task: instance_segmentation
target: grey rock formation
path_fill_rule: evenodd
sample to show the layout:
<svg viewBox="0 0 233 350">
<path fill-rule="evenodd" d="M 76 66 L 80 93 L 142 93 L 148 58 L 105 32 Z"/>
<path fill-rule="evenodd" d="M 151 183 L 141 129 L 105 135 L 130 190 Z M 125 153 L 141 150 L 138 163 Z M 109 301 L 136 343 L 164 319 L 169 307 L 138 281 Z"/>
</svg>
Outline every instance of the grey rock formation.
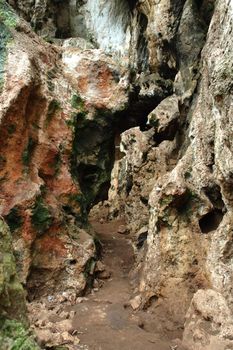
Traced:
<svg viewBox="0 0 233 350">
<path fill-rule="evenodd" d="M 183 342 L 191 350 L 224 350 L 232 347 L 233 283 L 233 199 L 232 195 L 233 175 L 232 114 L 233 50 L 232 40 L 233 24 L 233 5 L 231 0 L 175 0 L 144 1 L 108 0 L 64 1 L 40 0 L 32 1 L 8 0 L 18 13 L 28 21 L 40 36 L 61 46 L 45 46 L 40 40 L 41 50 L 36 52 L 45 67 L 49 58 L 59 63 L 60 70 L 58 76 L 60 80 L 59 95 L 66 113 L 77 109 L 83 119 L 66 135 L 75 148 L 66 147 L 75 168 L 74 184 L 84 195 L 86 210 L 108 195 L 110 217 L 124 216 L 133 239 L 136 258 L 135 270 L 132 274 L 135 280 L 136 308 L 150 306 L 159 319 L 165 316 L 170 321 L 172 330 L 184 328 Z M 36 63 L 36 71 L 25 72 L 28 66 L 20 64 L 22 80 L 18 79 L 14 84 L 35 80 L 40 76 L 42 87 L 46 78 Z M 1 61 L 5 65 L 9 40 L 5 34 Z M 71 109 L 66 102 L 72 91 L 78 93 Z M 42 175 L 53 177 L 45 163 L 41 161 Z M 67 175 L 68 159 L 64 154 L 62 159 L 63 173 Z M 35 49 L 36 36 L 24 27 L 24 36 L 29 33 Z M 11 49 L 8 61 L 8 71 L 15 51 Z M 1 87 L 5 76 L 0 70 Z M 45 54 L 45 47 L 52 51 L 50 56 Z M 109 190 L 109 178 L 112 167 L 111 185 Z M 6 106 L 10 94 L 1 106 Z M 8 85 L 12 75 L 8 72 Z M 63 203 L 63 196 L 56 203 Z M 4 170 L 5 164 L 1 159 L 1 165 Z M 66 120 L 74 126 L 67 115 Z"/>
</svg>

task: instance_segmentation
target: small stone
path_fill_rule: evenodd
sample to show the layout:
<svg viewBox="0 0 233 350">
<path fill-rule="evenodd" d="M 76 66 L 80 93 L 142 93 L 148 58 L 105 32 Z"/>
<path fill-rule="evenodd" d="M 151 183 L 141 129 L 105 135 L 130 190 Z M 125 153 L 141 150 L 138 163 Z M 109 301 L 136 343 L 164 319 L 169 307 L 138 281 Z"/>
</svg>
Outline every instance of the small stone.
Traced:
<svg viewBox="0 0 233 350">
<path fill-rule="evenodd" d="M 74 340 L 72 336 L 73 335 L 71 335 L 66 331 L 65 331 L 61 333 L 62 341 L 63 344 L 69 343 L 73 343 L 73 339 Z"/>
<path fill-rule="evenodd" d="M 35 326 L 39 328 L 41 328 L 45 327 L 46 323 L 47 322 L 43 319 L 39 319 L 36 323 L 35 321 Z"/>
<path fill-rule="evenodd" d="M 49 330 L 44 330 L 46 329 L 41 330 L 39 329 L 35 329 L 36 338 L 39 345 L 42 347 L 46 346 L 51 347 L 57 346 L 62 344 L 62 337 L 59 335 L 61 334 L 54 334 Z"/>
<path fill-rule="evenodd" d="M 54 296 L 49 295 L 47 298 L 48 302 L 50 302 L 54 301 Z"/>
<path fill-rule="evenodd" d="M 139 320 L 138 323 L 138 327 L 142 329 L 144 329 L 144 324 L 142 320 Z"/>
<path fill-rule="evenodd" d="M 104 223 L 104 219 L 102 218 L 98 221 L 102 224 Z"/>
<path fill-rule="evenodd" d="M 117 232 L 120 234 L 126 235 L 130 233 L 129 232 L 128 228 L 124 225 L 120 225 Z"/>
<path fill-rule="evenodd" d="M 77 297 L 76 299 L 76 303 L 83 303 L 81 302 L 86 301 L 89 299 L 85 297 Z"/>
<path fill-rule="evenodd" d="M 101 279 L 109 279 L 111 276 L 111 272 L 106 270 L 104 271 L 103 271 L 98 274 L 98 278 Z"/>
<path fill-rule="evenodd" d="M 39 345 L 42 346 L 43 346 L 51 340 L 51 332 L 48 330 L 37 330 L 35 329 L 36 338 Z"/>
<path fill-rule="evenodd" d="M 140 307 L 142 300 L 140 295 L 135 296 L 133 299 L 130 300 L 130 304 L 133 310 L 136 310 Z"/>
<path fill-rule="evenodd" d="M 78 345 L 80 343 L 80 339 L 77 337 L 75 337 L 74 341 L 74 345 Z"/>
<path fill-rule="evenodd" d="M 76 313 L 76 311 L 72 311 L 74 310 L 70 311 L 69 316 L 70 319 L 73 319 Z"/>
<path fill-rule="evenodd" d="M 71 320 L 65 319 L 67 320 L 59 321 L 61 322 L 56 322 L 56 328 L 61 332 L 67 332 L 71 334 L 74 330 L 74 326 L 73 328 Z"/>
<path fill-rule="evenodd" d="M 100 272 L 104 271 L 106 267 L 105 266 L 100 260 L 98 260 L 95 265 L 95 270 L 96 272 Z"/>
<path fill-rule="evenodd" d="M 98 288 L 99 287 L 99 283 L 97 279 L 96 278 L 93 282 L 93 288 Z"/>
</svg>

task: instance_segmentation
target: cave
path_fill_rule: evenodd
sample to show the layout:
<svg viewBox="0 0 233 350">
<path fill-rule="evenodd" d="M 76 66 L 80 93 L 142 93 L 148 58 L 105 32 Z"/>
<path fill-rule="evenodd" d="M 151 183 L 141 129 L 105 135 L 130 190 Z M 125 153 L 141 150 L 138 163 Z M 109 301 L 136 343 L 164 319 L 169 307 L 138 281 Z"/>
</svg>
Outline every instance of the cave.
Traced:
<svg viewBox="0 0 233 350">
<path fill-rule="evenodd" d="M 191 349 L 208 347 L 208 340 L 222 348 L 232 345 L 232 313 L 229 307 L 232 297 L 232 210 L 231 141 L 230 114 L 231 109 L 232 13 L 228 0 L 217 1 L 209 30 L 208 25 L 214 6 L 214 0 L 172 1 L 104 0 L 0 0 L 1 47 L 0 52 L 0 281 L 0 348 L 29 349 L 132 349 Z M 148 114 L 157 107 L 153 126 Z M 213 321 L 227 314 L 222 323 Z M 220 104 L 213 96 L 222 96 Z M 203 334 L 201 324 L 207 325 Z"/>
<path fill-rule="evenodd" d="M 213 210 L 202 217 L 199 221 L 199 225 L 200 229 L 203 234 L 207 234 L 217 229 L 219 226 L 222 220 L 224 215 L 223 215 L 222 211 L 218 209 L 215 209 Z"/>
</svg>

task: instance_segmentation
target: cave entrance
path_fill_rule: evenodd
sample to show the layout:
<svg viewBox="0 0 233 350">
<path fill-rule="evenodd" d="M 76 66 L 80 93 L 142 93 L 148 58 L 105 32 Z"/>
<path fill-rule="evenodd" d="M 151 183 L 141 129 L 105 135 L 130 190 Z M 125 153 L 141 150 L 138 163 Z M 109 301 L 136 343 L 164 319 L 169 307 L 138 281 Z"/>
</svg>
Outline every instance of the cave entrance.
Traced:
<svg viewBox="0 0 233 350">
<path fill-rule="evenodd" d="M 138 109 L 135 105 L 136 101 L 134 99 L 133 107 L 129 106 L 125 111 L 111 115 L 104 111 L 97 111 L 96 119 L 87 121 L 81 125 L 77 125 L 73 145 L 72 171 L 79 184 L 84 197 L 83 204 L 85 207 L 83 212 L 88 212 L 95 205 L 108 199 L 108 192 L 110 188 L 111 178 L 111 174 L 115 161 L 120 159 L 125 155 L 120 151 L 121 133 L 133 127 L 138 126 L 144 130 L 146 127 L 148 110 L 154 109 L 154 105 L 143 107 L 141 103 L 138 104 Z"/>
<path fill-rule="evenodd" d="M 115 1 L 89 0 L 84 1 L 68 0 L 62 1 L 58 0 L 54 1 L 55 10 L 56 38 L 60 39 L 73 38 L 81 38 L 93 43 L 97 47 L 102 49 L 108 53 L 121 53 L 129 51 L 130 35 L 131 13 L 136 4 L 137 0 L 113 0 Z"/>
</svg>

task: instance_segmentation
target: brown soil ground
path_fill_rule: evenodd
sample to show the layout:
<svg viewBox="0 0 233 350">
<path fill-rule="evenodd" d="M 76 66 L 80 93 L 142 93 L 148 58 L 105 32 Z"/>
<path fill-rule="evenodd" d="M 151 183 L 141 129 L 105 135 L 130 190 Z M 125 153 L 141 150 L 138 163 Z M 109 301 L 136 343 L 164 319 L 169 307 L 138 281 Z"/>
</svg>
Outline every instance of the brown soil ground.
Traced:
<svg viewBox="0 0 233 350">
<path fill-rule="evenodd" d="M 98 219 L 90 220 L 102 246 L 101 260 L 105 267 L 105 276 L 96 280 L 100 287 L 92 289 L 91 293 L 77 299 L 64 299 L 62 295 L 38 298 L 29 303 L 29 315 L 32 327 L 35 331 L 39 343 L 43 349 L 95 350 L 183 350 L 180 339 L 170 340 L 181 335 L 179 331 L 169 332 L 169 317 L 159 309 L 155 310 L 151 307 L 146 310 L 133 310 L 129 302 L 134 295 L 131 283 L 130 272 L 134 265 L 134 253 L 131 241 L 130 235 L 123 235 L 118 233 L 118 227 L 125 222 L 118 220 L 100 223 Z M 110 271 L 110 278 L 104 279 L 107 275 Z"/>
<path fill-rule="evenodd" d="M 161 332 L 158 333 L 158 326 L 152 314 L 148 311 L 135 311 L 127 304 L 132 296 L 132 288 L 130 284 L 129 272 L 133 266 L 134 260 L 133 249 L 128 236 L 120 235 L 117 230 L 122 221 L 114 221 L 102 224 L 96 221 L 91 221 L 92 224 L 103 246 L 102 261 L 111 273 L 110 279 L 106 280 L 101 288 L 89 295 L 87 299 L 81 303 L 74 306 L 70 309 L 77 311 L 73 320 L 74 328 L 79 329 L 79 334 L 80 342 L 79 349 L 98 350 L 143 350 L 159 350 L 182 349 L 174 342 L 170 341 L 163 335 L 161 340 Z"/>
</svg>

